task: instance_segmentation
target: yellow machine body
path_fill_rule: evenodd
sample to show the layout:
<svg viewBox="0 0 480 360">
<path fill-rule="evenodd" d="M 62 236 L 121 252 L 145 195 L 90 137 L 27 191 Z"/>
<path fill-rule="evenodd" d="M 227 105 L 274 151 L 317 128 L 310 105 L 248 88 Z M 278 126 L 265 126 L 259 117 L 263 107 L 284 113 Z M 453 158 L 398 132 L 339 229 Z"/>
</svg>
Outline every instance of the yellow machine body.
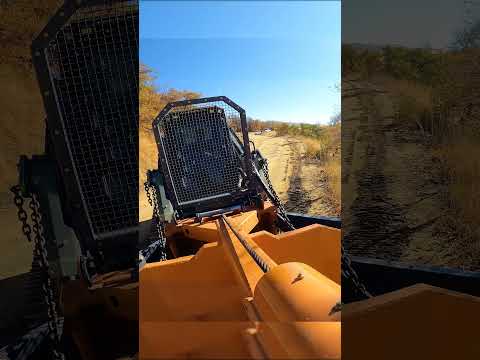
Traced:
<svg viewBox="0 0 480 360">
<path fill-rule="evenodd" d="M 480 359 L 480 348 L 475 329 L 480 320 L 480 298 L 421 284 L 343 306 L 341 311 L 332 311 L 341 299 L 341 235 L 340 230 L 316 224 L 276 235 L 272 229 L 273 206 L 262 210 L 254 210 L 202 221 L 189 220 L 167 227 L 168 247 L 179 252 L 181 239 L 190 239 L 199 242 L 199 250 L 193 255 L 147 264 L 140 270 L 138 283 L 130 283 L 126 271 L 101 275 L 89 287 L 83 280 L 69 281 L 62 287 L 62 299 L 66 330 L 70 333 L 83 359 L 116 359 L 115 355 L 139 349 L 138 358 L 147 360 L 160 359 L 341 359 L 407 359 Z"/>
<path fill-rule="evenodd" d="M 266 210 L 254 210 L 200 222 L 191 219 L 168 228 L 167 234 L 174 239 L 176 233 L 204 244 L 196 254 L 162 262 L 146 264 L 140 272 L 139 323 L 139 358 L 147 360 L 160 359 L 223 359 L 227 358 L 248 359 L 340 359 L 343 333 L 343 358 L 348 359 L 480 359 L 480 347 L 474 328 L 480 321 L 480 298 L 420 284 L 366 300 L 344 305 L 340 313 L 332 309 L 341 299 L 341 234 L 340 230 L 316 224 L 280 234 L 272 233 L 268 225 L 274 210 L 268 206 Z M 247 248 L 253 249 L 268 271 L 263 271 Z M 172 242 L 169 246 L 174 249 L 176 245 Z"/>
<path fill-rule="evenodd" d="M 460 359 L 471 360 L 480 359 L 480 343 L 478 339 L 477 325 L 480 320 L 480 298 L 443 289 L 423 284 L 418 284 L 366 300 L 349 304 L 343 307 L 342 312 L 343 325 L 342 330 L 344 338 L 342 342 L 343 354 L 344 359 L 388 359 L 393 360 L 416 359 L 434 359 L 441 360 Z"/>
<path fill-rule="evenodd" d="M 268 217 L 272 214 L 268 211 L 251 211 L 198 223 L 186 222 L 168 230 L 171 235 L 179 232 L 205 243 L 196 254 L 162 262 L 146 264 L 140 272 L 139 325 L 140 359 L 184 358 L 295 358 L 340 359 L 341 324 L 337 313 L 331 314 L 332 308 L 341 300 L 340 285 L 340 230 L 318 225 L 314 225 L 281 234 L 273 234 L 264 230 L 253 231 L 259 224 L 268 223 Z M 269 269 L 265 273 L 240 241 L 242 240 L 260 257 Z"/>
</svg>

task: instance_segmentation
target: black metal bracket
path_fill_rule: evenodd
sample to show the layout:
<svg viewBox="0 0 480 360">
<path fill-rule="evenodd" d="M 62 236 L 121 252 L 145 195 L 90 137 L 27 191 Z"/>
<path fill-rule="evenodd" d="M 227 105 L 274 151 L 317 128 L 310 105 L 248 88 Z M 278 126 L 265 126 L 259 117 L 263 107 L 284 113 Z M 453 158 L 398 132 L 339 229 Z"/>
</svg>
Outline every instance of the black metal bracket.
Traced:
<svg viewBox="0 0 480 360">
<path fill-rule="evenodd" d="M 61 276 L 71 278 L 78 275 L 75 263 L 81 255 L 86 250 L 78 240 L 78 238 L 71 228 L 66 225 L 63 216 L 59 191 L 59 185 L 57 177 L 56 164 L 50 156 L 46 155 L 33 155 L 30 160 L 26 156 L 22 155 L 18 164 L 19 176 L 19 183 L 23 196 L 29 196 L 35 194 L 40 204 L 43 229 L 44 235 L 47 240 L 48 254 L 51 265 L 57 267 Z"/>
<path fill-rule="evenodd" d="M 475 296 L 480 296 L 480 272 L 465 271 L 458 269 L 434 266 L 416 265 L 365 257 L 351 256 L 351 264 L 369 291 L 374 295 L 379 295 L 417 284 L 421 283 Z M 355 296 L 346 289 L 342 289 L 342 301 L 349 302 L 357 300 Z"/>
<path fill-rule="evenodd" d="M 139 4 L 137 1 L 113 0 L 66 0 L 63 4 L 51 18 L 44 28 L 32 42 L 31 47 L 32 61 L 36 74 L 47 117 L 46 121 L 48 132 L 54 151 L 60 175 L 64 183 L 65 192 L 64 205 L 70 215 L 72 226 L 78 234 L 83 249 L 88 249 L 99 269 L 104 261 L 101 249 L 101 241 L 97 241 L 93 233 L 92 227 L 80 187 L 79 181 L 75 173 L 75 169 L 72 159 L 72 154 L 62 122 L 62 116 L 58 107 L 57 97 L 47 62 L 46 50 L 57 34 L 68 22 L 79 9 L 93 7 L 99 5 L 113 5 L 119 3 Z"/>
<path fill-rule="evenodd" d="M 253 174 L 252 165 L 252 155 L 250 149 L 250 144 L 245 110 L 226 96 L 217 96 L 215 97 L 210 97 L 172 102 L 168 103 L 155 118 L 152 123 L 153 130 L 159 154 L 158 159 L 158 167 L 162 172 L 167 180 L 164 184 L 166 190 L 168 194 L 174 194 L 174 189 L 172 183 L 172 179 L 169 179 L 168 170 L 165 163 L 161 160 L 166 158 L 164 151 L 159 126 L 163 118 L 168 115 L 172 109 L 194 105 L 221 102 L 225 103 L 235 110 L 238 114 L 240 119 L 242 134 L 242 143 L 233 132 L 233 136 L 238 140 L 238 144 L 234 141 L 235 145 L 241 150 L 241 155 L 247 181 L 252 184 L 256 184 L 256 180 Z M 242 198 L 254 195 L 252 190 L 237 194 L 233 194 L 220 198 L 202 201 L 202 205 L 194 206 L 189 210 L 179 205 L 174 196 L 169 196 L 169 199 L 177 212 L 182 216 L 193 216 L 198 212 L 224 207 L 226 203 L 234 205 L 238 205 Z"/>
</svg>

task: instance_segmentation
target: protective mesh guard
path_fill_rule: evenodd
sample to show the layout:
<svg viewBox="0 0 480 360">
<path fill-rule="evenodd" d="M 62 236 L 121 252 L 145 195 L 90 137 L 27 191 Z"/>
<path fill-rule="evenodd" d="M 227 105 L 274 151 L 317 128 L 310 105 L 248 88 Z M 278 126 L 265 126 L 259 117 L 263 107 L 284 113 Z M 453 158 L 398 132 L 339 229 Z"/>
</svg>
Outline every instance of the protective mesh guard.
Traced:
<svg viewBox="0 0 480 360">
<path fill-rule="evenodd" d="M 160 136 L 163 155 L 160 160 L 167 170 L 178 205 L 185 205 L 213 199 L 237 193 L 242 189 L 242 181 L 245 175 L 240 158 L 232 140 L 228 124 L 239 121 L 238 113 L 227 105 L 221 102 L 215 102 L 185 107 L 175 108 L 162 118 L 156 127 Z"/>
<path fill-rule="evenodd" d="M 53 38 L 45 52 L 49 71 L 66 139 L 83 199 L 92 227 L 93 233 L 97 235 L 137 225 L 138 219 L 138 42 L 137 38 L 138 16 L 138 8 L 135 2 L 124 2 L 111 5 L 97 6 L 78 10 Z"/>
</svg>

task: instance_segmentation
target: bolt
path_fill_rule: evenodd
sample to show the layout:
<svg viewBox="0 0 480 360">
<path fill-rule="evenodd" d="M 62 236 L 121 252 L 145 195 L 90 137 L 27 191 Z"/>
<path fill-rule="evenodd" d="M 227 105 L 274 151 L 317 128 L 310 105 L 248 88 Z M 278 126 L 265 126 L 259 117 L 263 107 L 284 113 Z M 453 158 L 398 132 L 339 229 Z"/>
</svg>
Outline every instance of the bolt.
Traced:
<svg viewBox="0 0 480 360">
<path fill-rule="evenodd" d="M 298 274 L 294 280 L 293 279 L 292 284 L 303 279 L 304 277 L 302 273 L 298 273 Z"/>
</svg>

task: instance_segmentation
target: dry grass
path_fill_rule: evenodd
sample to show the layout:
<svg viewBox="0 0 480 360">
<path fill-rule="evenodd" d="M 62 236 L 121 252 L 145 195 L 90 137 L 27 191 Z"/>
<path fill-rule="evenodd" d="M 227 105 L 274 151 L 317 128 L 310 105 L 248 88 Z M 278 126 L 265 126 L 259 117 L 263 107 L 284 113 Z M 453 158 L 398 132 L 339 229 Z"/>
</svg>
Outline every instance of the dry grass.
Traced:
<svg viewBox="0 0 480 360">
<path fill-rule="evenodd" d="M 327 176 L 328 182 L 328 186 L 331 193 L 331 200 L 335 205 L 339 214 L 341 211 L 341 160 L 340 162 L 341 157 L 337 156 L 329 160 L 325 164 L 325 169 Z"/>
<path fill-rule="evenodd" d="M 300 141 L 304 144 L 305 154 L 305 158 L 310 159 L 319 160 L 321 166 L 325 172 L 328 188 L 326 196 L 328 196 L 330 201 L 335 207 L 337 212 L 340 213 L 341 209 L 341 156 L 340 152 L 341 136 L 341 129 L 340 124 L 333 126 L 326 126 L 322 128 L 322 135 L 318 137 L 312 137 L 300 136 Z"/>
<path fill-rule="evenodd" d="M 480 215 L 480 187 L 477 180 L 480 179 L 480 143 L 466 140 L 468 141 L 453 144 L 445 148 L 444 153 L 448 170 L 452 173 L 449 177 L 449 187 L 450 193 L 454 206 L 460 210 L 463 218 L 469 223 L 477 222 Z"/>
<path fill-rule="evenodd" d="M 323 144 L 317 139 L 302 137 L 301 140 L 302 142 L 305 146 L 305 154 L 307 158 L 320 158 L 321 154 L 325 152 Z"/>
<path fill-rule="evenodd" d="M 334 126 L 325 126 L 321 128 L 322 130 L 321 135 L 312 137 L 312 136 L 297 135 L 293 137 L 299 138 L 305 147 L 305 154 L 308 159 L 317 159 L 327 163 L 332 157 L 337 157 L 339 153 L 341 140 L 340 131 L 340 125 L 336 125 Z"/>
<path fill-rule="evenodd" d="M 385 75 L 378 75 L 373 78 L 374 83 L 382 89 L 388 92 L 389 96 L 393 99 L 395 99 L 395 103 L 397 112 L 396 117 L 397 121 L 405 123 L 415 129 L 428 130 L 431 125 L 430 121 L 433 108 L 432 88 L 424 85 L 420 83 L 408 80 L 394 79 Z"/>
<path fill-rule="evenodd" d="M 341 145 L 341 126 L 339 124 L 334 126 L 326 126 L 322 128 L 321 136 L 317 138 L 307 137 L 302 137 L 301 140 L 305 146 L 305 154 L 307 158 L 320 160 L 319 161 L 325 172 L 327 178 L 328 194 L 325 194 L 330 198 L 330 202 L 335 206 L 337 212 L 340 213 L 341 209 L 341 155 L 340 151 Z"/>
<path fill-rule="evenodd" d="M 456 246 L 462 248 L 462 254 L 471 259 L 468 261 L 480 266 L 480 187 L 477 180 L 480 179 L 480 143 L 472 136 L 464 134 L 465 135 L 457 135 L 457 139 L 450 144 L 437 149 L 436 154 L 443 160 L 445 173 L 447 180 L 448 194 L 447 199 L 450 207 L 455 215 L 451 222 L 457 236 L 456 242 Z"/>
<path fill-rule="evenodd" d="M 150 169 L 150 170 L 158 168 L 158 152 L 154 138 L 153 134 L 142 130 L 139 134 L 139 180 L 141 185 L 145 182 L 146 178 L 146 171 Z"/>
<path fill-rule="evenodd" d="M 419 107 L 424 108 L 431 108 L 431 87 L 426 86 L 422 84 L 408 80 L 394 79 L 388 76 L 384 75 L 379 75 L 374 77 L 374 83 L 390 93 L 396 97 L 401 96 L 407 96 L 414 97 Z"/>
<path fill-rule="evenodd" d="M 330 157 L 334 156 L 336 150 L 332 145 L 330 139 L 317 139 L 305 137 L 298 137 L 305 146 L 305 156 L 310 159 L 316 159 L 324 161 L 328 160 Z"/>
</svg>

